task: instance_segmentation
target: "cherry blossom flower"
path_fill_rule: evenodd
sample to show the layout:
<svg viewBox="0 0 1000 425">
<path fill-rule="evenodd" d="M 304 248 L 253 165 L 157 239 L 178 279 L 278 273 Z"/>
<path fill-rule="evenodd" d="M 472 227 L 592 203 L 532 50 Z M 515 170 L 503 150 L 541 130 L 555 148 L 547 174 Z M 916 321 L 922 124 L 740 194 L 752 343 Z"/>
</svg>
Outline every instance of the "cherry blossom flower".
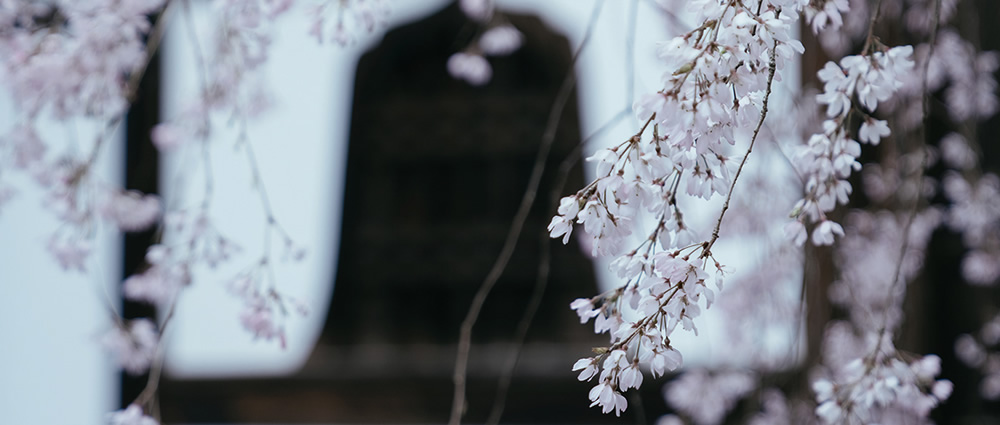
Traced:
<svg viewBox="0 0 1000 425">
<path fill-rule="evenodd" d="M 460 0 L 459 3 L 460 8 L 465 15 L 474 20 L 481 22 L 488 21 L 493 15 L 495 6 L 493 0 Z"/>
<path fill-rule="evenodd" d="M 489 29 L 481 35 L 478 44 L 483 54 L 490 56 L 502 56 L 507 55 L 517 50 L 521 45 L 523 41 L 523 36 L 517 29 L 510 25 L 500 25 Z"/>
<path fill-rule="evenodd" d="M 159 422 L 149 416 L 145 415 L 142 408 L 135 404 L 131 404 L 124 409 L 109 414 L 110 425 L 159 425 Z"/>
<path fill-rule="evenodd" d="M 844 231 L 841 225 L 829 220 L 825 220 L 820 223 L 814 231 L 812 236 L 812 240 L 815 245 L 830 245 L 833 243 L 835 234 L 840 236 L 844 236 Z"/>
<path fill-rule="evenodd" d="M 820 0 L 810 2 L 809 7 L 805 9 L 807 18 L 810 23 L 814 33 L 818 33 L 823 30 L 828 29 L 831 31 L 835 31 L 840 28 L 843 24 L 842 14 L 849 11 L 849 4 L 847 0 Z"/>
<path fill-rule="evenodd" d="M 115 191 L 108 194 L 103 203 L 101 210 L 105 218 L 111 221 L 123 231 L 130 232 L 144 230 L 156 222 L 161 214 L 161 207 L 159 198 L 155 195 L 144 195 L 135 191 Z"/>
<path fill-rule="evenodd" d="M 887 137 L 890 133 L 890 131 L 886 121 L 873 119 L 869 118 L 862 123 L 859 132 L 859 138 L 861 142 L 868 143 L 872 145 L 878 145 L 880 139 Z"/>
<path fill-rule="evenodd" d="M 977 154 L 970 148 L 964 137 L 957 133 L 950 133 L 943 137 L 939 143 L 941 157 L 945 164 L 950 167 L 959 170 L 965 170 L 976 166 L 978 162 Z"/>
<path fill-rule="evenodd" d="M 159 336 L 155 325 L 152 321 L 143 318 L 133 320 L 124 325 L 126 327 L 116 326 L 101 338 L 101 342 L 114 356 L 121 367 L 127 372 L 134 375 L 142 374 L 148 370 L 155 357 L 158 346 Z"/>
<path fill-rule="evenodd" d="M 583 381 L 589 381 L 598 373 L 599 368 L 594 358 L 585 358 L 577 361 L 574 365 L 572 370 L 574 371 L 581 370 L 580 374 L 578 376 L 578 380 Z"/>
<path fill-rule="evenodd" d="M 155 265 L 151 267 L 143 273 L 130 276 L 123 283 L 123 295 L 129 300 L 146 302 L 157 305 L 165 306 L 169 304 L 180 290 L 191 281 L 190 272 L 185 263 L 174 267 Z"/>
<path fill-rule="evenodd" d="M 749 373 L 733 371 L 710 374 L 703 369 L 696 369 L 685 373 L 669 386 L 665 392 L 666 399 L 670 405 L 692 419 L 699 425 L 716 425 L 721 424 L 727 413 L 735 406 L 738 401 L 756 388 L 756 378 Z"/>
<path fill-rule="evenodd" d="M 492 77 L 492 68 L 489 63 L 483 56 L 470 53 L 460 52 L 452 55 L 449 59 L 447 65 L 448 72 L 455 78 L 463 80 L 472 85 L 479 86 L 486 84 Z"/>
<path fill-rule="evenodd" d="M 86 268 L 85 264 L 92 250 L 91 244 L 89 240 L 82 238 L 60 238 L 54 235 L 49 241 L 46 247 L 49 252 L 57 261 L 64 270 L 76 270 L 80 272 L 85 272 Z"/>
<path fill-rule="evenodd" d="M 330 39 L 341 46 L 345 46 L 357 39 L 357 33 L 370 33 L 377 28 L 386 24 L 390 12 L 389 3 L 385 0 L 325 0 L 312 7 L 308 14 L 313 20 L 308 32 L 312 36 L 320 43 Z M 282 0 L 283 3 L 274 8 L 268 16 L 272 19 L 285 11 L 294 0 Z M 332 35 L 327 38 L 324 34 L 328 29 L 332 29 Z M 330 19 L 331 15 L 337 18 Z"/>
</svg>

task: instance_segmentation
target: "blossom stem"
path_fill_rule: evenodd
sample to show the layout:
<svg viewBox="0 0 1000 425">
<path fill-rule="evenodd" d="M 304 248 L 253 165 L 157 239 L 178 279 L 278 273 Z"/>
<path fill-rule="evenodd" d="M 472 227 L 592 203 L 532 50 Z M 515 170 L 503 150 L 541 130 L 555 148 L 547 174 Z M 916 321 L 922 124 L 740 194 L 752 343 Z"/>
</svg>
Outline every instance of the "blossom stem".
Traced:
<svg viewBox="0 0 1000 425">
<path fill-rule="evenodd" d="M 868 30 L 866 40 L 863 48 L 861 51 L 863 56 L 869 54 L 872 47 L 874 43 L 874 33 L 875 25 L 879 18 L 880 12 L 881 0 L 876 0 L 873 9 L 872 16 L 869 22 Z"/>
<path fill-rule="evenodd" d="M 909 209 L 901 235 L 902 240 L 888 295 L 891 301 L 902 276 L 902 267 L 906 253 L 909 248 L 909 234 L 920 204 L 923 190 L 923 176 L 929 160 L 927 152 L 924 148 L 926 133 L 926 123 L 929 113 L 928 99 L 929 95 L 927 72 L 934 50 L 940 14 L 940 0 L 935 0 L 935 10 L 929 43 L 929 49 L 923 66 L 922 107 L 922 116 L 921 136 L 917 141 L 921 157 L 921 162 L 918 169 L 913 177 L 916 181 L 916 190 L 912 204 Z M 878 344 L 881 344 L 883 338 L 888 329 L 889 311 L 887 309 L 879 335 Z M 877 355 L 878 347 L 873 355 Z"/>
</svg>

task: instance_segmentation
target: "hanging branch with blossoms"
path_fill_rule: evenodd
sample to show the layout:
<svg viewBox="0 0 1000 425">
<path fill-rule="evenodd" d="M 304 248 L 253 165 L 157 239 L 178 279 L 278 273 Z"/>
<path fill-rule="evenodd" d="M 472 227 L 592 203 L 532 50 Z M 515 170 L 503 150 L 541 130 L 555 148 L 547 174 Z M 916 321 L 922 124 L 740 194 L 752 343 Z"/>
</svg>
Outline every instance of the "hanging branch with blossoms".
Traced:
<svg viewBox="0 0 1000 425">
<path fill-rule="evenodd" d="M 563 199 L 549 227 L 552 236 L 567 242 L 575 224 L 582 224 L 596 256 L 612 257 L 611 268 L 625 284 L 604 294 L 571 303 L 583 324 L 594 318 L 596 333 L 609 332 L 612 345 L 595 349 L 596 356 L 579 360 L 572 366 L 581 381 L 598 380 L 588 398 L 605 413 L 621 413 L 628 404 L 622 392 L 642 385 L 641 364 L 646 364 L 654 377 L 681 365 L 682 355 L 670 345 L 670 336 L 677 326 L 697 332 L 693 321 L 701 312 L 700 299 L 704 296 L 706 309 L 715 301 L 708 266 L 712 264 L 719 291 L 726 270 L 711 252 L 743 168 L 765 121 L 773 80 L 794 53 L 803 53 L 802 45 L 786 31 L 803 11 L 815 31 L 842 26 L 842 13 L 850 10 L 846 1 L 744 3 L 737 1 L 698 1 L 688 5 L 702 25 L 661 45 L 659 55 L 666 61 L 665 88 L 636 102 L 636 114 L 647 121 L 640 132 L 616 147 L 600 151 L 587 160 L 597 162 L 597 179 L 574 195 Z M 827 63 L 818 73 L 824 91 L 816 98 L 827 114 L 821 130 L 790 160 L 805 183 L 805 195 L 794 207 L 784 232 L 800 247 L 807 239 L 810 226 L 814 245 L 829 245 L 845 235 L 843 227 L 826 215 L 838 205 L 846 204 L 853 189 L 847 178 L 860 169 L 861 143 L 876 145 L 891 134 L 888 122 L 873 115 L 880 103 L 887 103 L 903 87 L 914 67 L 912 46 L 886 47 L 873 34 L 880 4 L 876 1 L 862 54 Z M 932 408 L 951 394 L 951 382 L 934 378 L 940 373 L 940 359 L 933 354 L 910 362 L 894 350 L 892 330 L 898 323 L 906 281 L 916 273 L 914 260 L 899 257 L 896 269 L 856 283 L 844 278 L 841 284 L 878 292 L 885 301 L 877 308 L 860 306 L 867 315 L 860 322 L 876 325 L 868 334 L 875 337 L 854 352 L 868 354 L 842 365 L 831 380 L 821 378 L 815 382 L 818 417 L 826 423 L 851 423 L 886 416 L 881 409 L 900 408 L 917 417 L 926 417 Z M 726 196 L 715 227 L 707 238 L 685 224 L 677 195 L 708 199 L 716 195 Z M 878 246 L 910 256 L 923 255 L 906 247 L 924 245 L 936 222 L 933 215 L 915 215 L 915 208 L 896 238 L 881 239 Z M 750 137 L 747 151 L 734 173 L 727 153 L 741 135 Z M 654 225 L 631 251 L 625 248 L 630 236 L 651 218 Z M 712 418 L 697 423 L 719 423 L 728 408 L 711 408 Z M 868 252 L 857 246 L 841 250 L 847 253 Z M 642 137 L 652 121 L 653 137 Z M 683 408 L 685 397 L 677 396 L 675 404 Z"/>
<path fill-rule="evenodd" d="M 997 53 L 980 51 L 955 28 L 942 27 L 955 16 L 960 0 L 694 0 L 682 3 L 696 20 L 695 28 L 660 44 L 663 88 L 642 98 L 632 106 L 642 126 L 634 135 L 589 157 L 598 178 L 562 201 L 547 230 L 566 244 L 579 223 L 595 256 L 611 258 L 611 270 L 623 281 L 616 289 L 570 303 L 583 324 L 593 320 L 596 334 L 608 333 L 609 343 L 571 366 L 580 381 L 596 382 L 588 394 L 592 406 L 619 415 L 628 407 L 624 393 L 643 384 L 643 368 L 657 377 L 680 368 L 684 357 L 670 342 L 677 328 L 697 333 L 695 319 L 714 304 L 729 270 L 712 250 L 727 230 L 722 223 L 740 207 L 749 177 L 736 190 L 754 149 L 778 136 L 766 129 L 771 91 L 805 49 L 793 35 L 801 15 L 834 59 L 819 70 L 821 122 L 787 160 L 802 179 L 802 193 L 783 229 L 793 245 L 832 245 L 840 270 L 828 297 L 845 315 L 826 325 L 821 364 L 811 365 L 813 397 L 806 417 L 794 414 L 794 400 L 752 373 L 689 371 L 669 387 L 666 400 L 694 424 L 719 424 L 741 399 L 757 394 L 765 407 L 749 423 L 925 423 L 931 410 L 950 396 L 953 384 L 940 378 L 941 358 L 909 354 L 895 348 L 908 284 L 917 278 L 933 231 L 942 224 L 961 235 L 966 248 L 960 274 L 973 285 L 995 286 L 1000 277 L 1000 178 L 981 167 L 975 124 L 997 112 Z M 238 320 L 253 338 L 285 344 L 284 321 L 300 304 L 277 287 L 275 244 L 284 247 L 283 259 L 296 260 L 304 255 L 272 209 L 246 124 L 271 107 L 260 70 L 268 60 L 274 21 L 294 8 L 295 0 L 218 1 L 212 4 L 213 33 L 207 38 L 196 33 L 189 0 L 0 1 L 0 73 L 18 111 L 16 121 L 0 139 L 0 208 L 18 195 L 11 175 L 26 177 L 45 194 L 45 207 L 61 222 L 44 247 L 64 270 L 86 272 L 96 230 L 105 225 L 127 233 L 156 227 L 158 234 L 141 270 L 122 281 L 124 298 L 156 306 L 163 318 L 124 319 L 116 313 L 101 341 L 127 374 L 149 373 L 148 385 L 132 404 L 108 417 L 112 425 L 155 424 L 155 396 L 162 363 L 162 338 L 173 316 L 178 295 L 191 284 L 194 271 L 232 261 L 242 250 L 218 229 L 211 209 L 214 185 L 208 148 L 214 117 L 224 117 L 241 130 L 233 145 L 245 158 L 263 215 L 264 250 L 228 281 L 230 291 L 245 307 Z M 94 170 L 136 96 L 138 86 L 170 20 L 183 19 L 198 63 L 199 91 L 181 112 L 153 128 L 152 143 L 163 153 L 189 148 L 201 150 L 205 197 L 196 205 L 178 205 L 101 180 Z M 442 71 L 474 85 L 487 84 L 493 73 L 488 59 L 516 51 L 524 39 L 490 0 L 461 0 L 458 5 L 479 28 L 471 42 L 442 65 Z M 383 0 L 311 0 L 309 35 L 346 46 L 386 22 L 390 2 Z M 1000 321 L 993 310 L 984 326 L 956 340 L 957 357 L 986 376 L 979 390 L 986 399 L 1000 399 Z M 877 22 L 896 13 L 908 33 L 928 40 L 918 45 L 887 46 L 877 36 Z M 927 143 L 928 100 L 939 92 L 953 128 L 931 148 Z M 76 146 L 61 146 L 44 128 L 52 122 L 89 126 L 93 130 Z M 723 200 L 710 231 L 688 222 L 694 201 Z M 872 210 L 851 210 L 838 223 L 832 211 L 851 202 L 857 172 Z M 924 175 L 939 156 L 947 171 L 938 185 Z M 881 163 L 861 165 L 862 150 L 888 151 Z M 948 201 L 946 207 L 929 206 L 937 188 Z M 802 264 L 796 252 L 774 264 Z M 453 421 L 461 420 L 462 403 L 456 403 Z M 683 423 L 679 416 L 670 415 L 662 423 Z"/>
<path fill-rule="evenodd" d="M 149 374 L 147 387 L 131 405 L 107 417 L 113 425 L 154 424 L 155 398 L 162 365 L 162 338 L 174 315 L 179 294 L 193 283 L 193 273 L 231 261 L 242 251 L 233 240 L 219 232 L 212 209 L 214 178 L 208 152 L 214 117 L 224 116 L 243 130 L 234 144 L 245 155 L 265 219 L 263 253 L 228 283 L 231 294 L 245 305 L 238 319 L 252 337 L 285 345 L 284 321 L 293 313 L 305 314 L 303 304 L 281 291 L 272 264 L 278 260 L 299 261 L 305 252 L 284 229 L 272 209 L 246 126 L 270 106 L 260 69 L 268 60 L 274 21 L 290 10 L 295 0 L 222 1 L 211 4 L 212 31 L 207 37 L 197 33 L 190 0 L 61 0 L 57 1 L 1 0 L 0 9 L 0 74 L 19 116 L 10 131 L 0 136 L 0 208 L 17 195 L 17 189 L 7 181 L 16 174 L 28 177 L 46 194 L 45 206 L 61 223 L 48 240 L 46 248 L 63 269 L 86 273 L 95 234 L 105 225 L 124 233 L 156 228 L 157 232 L 141 269 L 124 279 L 121 290 L 126 300 L 155 306 L 161 318 L 122 319 L 113 305 L 106 306 L 114 315 L 110 330 L 99 340 L 129 375 Z M 98 177 L 94 170 L 137 95 L 139 85 L 170 21 L 184 20 L 176 26 L 194 47 L 200 89 L 179 114 L 155 126 L 149 138 L 162 154 L 189 149 L 201 150 L 205 190 L 199 205 L 172 205 L 155 195 L 128 190 Z M 338 15 L 333 38 L 345 44 L 345 21 L 354 30 L 372 30 L 385 19 L 386 6 L 375 0 L 330 0 L 318 4 L 313 34 L 322 41 L 325 12 Z M 53 123 L 95 129 L 92 140 L 68 147 L 43 130 Z M 279 239 L 284 253 L 277 256 L 271 239 Z"/>
<path fill-rule="evenodd" d="M 789 34 L 801 6 L 793 1 L 763 1 L 749 6 L 741 2 L 692 2 L 691 9 L 703 24 L 663 44 L 658 54 L 665 63 L 664 90 L 643 97 L 635 106 L 637 115 L 647 122 L 638 133 L 614 148 L 601 150 L 588 160 L 597 162 L 597 179 L 574 195 L 562 199 L 558 213 L 549 226 L 551 236 L 568 240 L 574 222 L 581 224 L 592 239 L 593 255 L 615 257 L 610 267 L 625 283 L 622 287 L 588 299 L 579 299 L 571 305 L 584 323 L 595 318 L 595 333 L 610 333 L 611 346 L 594 349 L 597 356 L 579 360 L 572 369 L 581 371 L 578 380 L 599 379 L 589 396 L 593 406 L 601 406 L 603 412 L 620 414 L 628 404 L 621 392 L 641 386 L 640 362 L 647 362 L 654 376 L 676 369 L 682 362 L 682 355 L 670 345 L 670 336 L 678 327 L 697 332 L 694 321 L 700 314 L 702 297 L 708 309 L 716 298 L 710 282 L 721 290 L 726 269 L 712 254 L 731 196 L 765 120 L 773 83 L 796 53 L 802 53 L 802 45 Z M 684 222 L 678 194 L 708 199 L 717 194 L 726 197 L 713 232 L 704 239 Z M 635 248 L 625 252 L 624 247 L 635 226 L 648 213 L 656 224 Z M 740 136 L 749 137 L 748 147 L 738 166 L 727 154 Z M 643 137 L 652 122 L 652 137 Z"/>
</svg>

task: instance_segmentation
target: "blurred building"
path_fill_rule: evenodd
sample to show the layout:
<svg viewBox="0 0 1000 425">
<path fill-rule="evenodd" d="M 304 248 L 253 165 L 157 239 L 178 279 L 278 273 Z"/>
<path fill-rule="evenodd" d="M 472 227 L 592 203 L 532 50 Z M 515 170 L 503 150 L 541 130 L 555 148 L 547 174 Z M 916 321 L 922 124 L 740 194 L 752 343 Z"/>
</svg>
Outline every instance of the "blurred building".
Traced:
<svg viewBox="0 0 1000 425">
<path fill-rule="evenodd" d="M 362 57 L 357 69 L 351 124 L 344 209 L 335 289 L 322 337 L 304 367 L 290 376 L 264 379 L 223 379 L 165 380 L 161 385 L 161 407 L 165 423 L 430 423 L 447 421 L 452 398 L 452 377 L 460 325 L 475 293 L 499 254 L 527 184 L 556 94 L 573 64 L 569 43 L 535 17 L 510 17 L 525 36 L 524 47 L 512 55 L 493 60 L 493 79 L 481 88 L 450 78 L 443 65 L 475 28 L 454 5 L 422 20 L 390 31 L 379 46 Z M 512 259 L 485 306 L 474 332 L 470 362 L 466 423 L 483 422 L 489 416 L 516 328 L 532 294 L 543 257 L 550 256 L 548 284 L 515 370 L 503 418 L 505 422 L 562 423 L 605 422 L 612 419 L 586 407 L 589 385 L 575 381 L 571 363 L 607 340 L 580 323 L 567 304 L 575 298 L 598 293 L 593 264 L 575 243 L 566 246 L 548 241 L 545 228 L 554 212 L 553 190 L 561 161 L 572 155 L 579 157 L 580 128 L 575 95 L 562 115 L 538 195 Z M 575 165 L 559 195 L 584 185 L 582 169 Z M 651 399 L 658 400 L 658 386 L 650 385 Z"/>
</svg>

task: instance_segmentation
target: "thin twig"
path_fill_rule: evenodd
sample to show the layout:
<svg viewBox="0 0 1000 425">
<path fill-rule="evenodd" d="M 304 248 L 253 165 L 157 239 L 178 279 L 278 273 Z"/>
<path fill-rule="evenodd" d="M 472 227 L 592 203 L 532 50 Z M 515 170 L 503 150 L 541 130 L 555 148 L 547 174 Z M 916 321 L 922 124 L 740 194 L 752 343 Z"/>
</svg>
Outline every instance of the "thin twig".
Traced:
<svg viewBox="0 0 1000 425">
<path fill-rule="evenodd" d="M 868 29 L 866 40 L 864 46 L 862 50 L 862 55 L 867 55 L 872 47 L 874 40 L 874 32 L 875 24 L 878 20 L 880 13 L 881 0 L 876 0 L 873 8 L 874 10 L 870 19 Z"/>
<path fill-rule="evenodd" d="M 130 103 L 134 102 L 138 92 L 138 87 L 148 67 L 161 44 L 168 20 L 168 12 L 171 8 L 174 2 L 169 0 L 157 16 L 155 24 L 148 36 L 146 46 L 146 54 L 145 58 L 137 69 L 133 71 L 126 86 L 125 95 L 126 101 Z"/>
<path fill-rule="evenodd" d="M 491 414 L 485 423 L 489 425 L 498 424 L 502 416 L 513 374 L 520 357 L 521 350 L 533 320 L 547 287 L 551 261 L 551 254 L 550 250 L 551 238 L 543 231 L 539 243 L 541 254 L 537 275 L 531 298 L 520 320 L 513 340 L 511 349 L 499 380 Z M 580 159 L 580 152 L 582 147 L 628 114 L 629 109 L 625 109 L 613 117 L 589 136 L 581 140 L 573 150 L 561 163 L 556 176 L 556 181 L 550 194 L 550 205 L 558 205 L 558 200 L 568 179 L 570 170 Z M 550 211 L 551 216 L 556 211 Z"/>
<path fill-rule="evenodd" d="M 158 50 L 166 27 L 168 11 L 173 3 L 168 1 L 157 15 L 155 25 L 151 30 L 147 39 L 145 56 L 136 69 L 131 73 L 122 93 L 125 102 L 130 105 L 135 101 L 139 86 L 151 61 Z M 78 181 L 84 177 L 99 157 L 99 153 L 106 140 L 116 133 L 129 109 L 125 109 L 111 117 L 104 127 L 104 131 L 99 133 L 86 162 L 78 169 L 73 180 Z"/>
<path fill-rule="evenodd" d="M 170 308 L 160 327 L 160 336 L 157 343 L 156 352 L 147 379 L 147 383 L 143 390 L 133 402 L 133 404 L 152 407 L 152 404 L 156 398 L 159 383 L 162 372 L 162 368 L 164 360 L 164 349 L 163 340 L 168 326 L 172 321 L 176 310 L 177 300 L 176 296 L 172 299 Z"/>
<path fill-rule="evenodd" d="M 898 257 L 893 276 L 893 280 L 890 284 L 889 296 L 891 300 L 900 280 L 902 272 L 902 266 L 906 253 L 909 248 L 909 234 L 920 204 L 923 190 L 923 176 L 929 158 L 924 148 L 926 135 L 927 120 L 929 116 L 929 91 L 927 74 L 930 61 L 933 55 L 936 42 L 940 13 L 940 0 L 936 0 L 928 52 L 923 65 L 922 108 L 922 123 L 918 147 L 921 152 L 921 161 L 915 177 L 917 188 L 913 202 L 909 209 L 908 215 L 901 234 L 902 240 Z M 888 311 L 887 309 L 880 331 L 880 336 L 873 356 L 877 354 L 880 345 L 885 334 L 888 330 Z"/>
<path fill-rule="evenodd" d="M 540 232 L 539 248 L 541 252 L 535 285 L 530 299 L 517 328 L 512 350 L 505 362 L 503 372 L 498 382 L 497 391 L 490 415 L 485 423 L 489 425 L 498 424 L 503 413 L 513 374 L 518 362 L 523 344 L 548 285 L 551 266 L 551 239 L 546 232 Z M 555 186 L 562 190 L 562 185 Z"/>
<path fill-rule="evenodd" d="M 572 58 L 571 63 L 556 99 L 551 108 L 546 129 L 538 152 L 536 156 L 531 176 L 520 205 L 508 233 L 503 247 L 495 263 L 475 294 L 467 314 L 461 325 L 453 376 L 454 392 L 449 424 L 454 425 L 460 424 L 465 405 L 466 374 L 471 343 L 471 334 L 485 300 L 505 269 L 513 252 L 536 196 L 549 151 L 554 141 L 556 132 L 565 106 L 575 86 L 575 65 L 583 49 L 589 42 L 604 2 L 600 0 L 595 3 L 584 37 Z"/>
<path fill-rule="evenodd" d="M 194 58 L 199 71 L 197 74 L 199 78 L 202 91 L 204 96 L 208 88 L 207 77 L 208 79 L 208 70 L 197 32 L 196 25 L 190 2 L 190 0 L 182 0 L 187 26 L 185 24 L 186 34 L 192 46 Z"/>
</svg>

